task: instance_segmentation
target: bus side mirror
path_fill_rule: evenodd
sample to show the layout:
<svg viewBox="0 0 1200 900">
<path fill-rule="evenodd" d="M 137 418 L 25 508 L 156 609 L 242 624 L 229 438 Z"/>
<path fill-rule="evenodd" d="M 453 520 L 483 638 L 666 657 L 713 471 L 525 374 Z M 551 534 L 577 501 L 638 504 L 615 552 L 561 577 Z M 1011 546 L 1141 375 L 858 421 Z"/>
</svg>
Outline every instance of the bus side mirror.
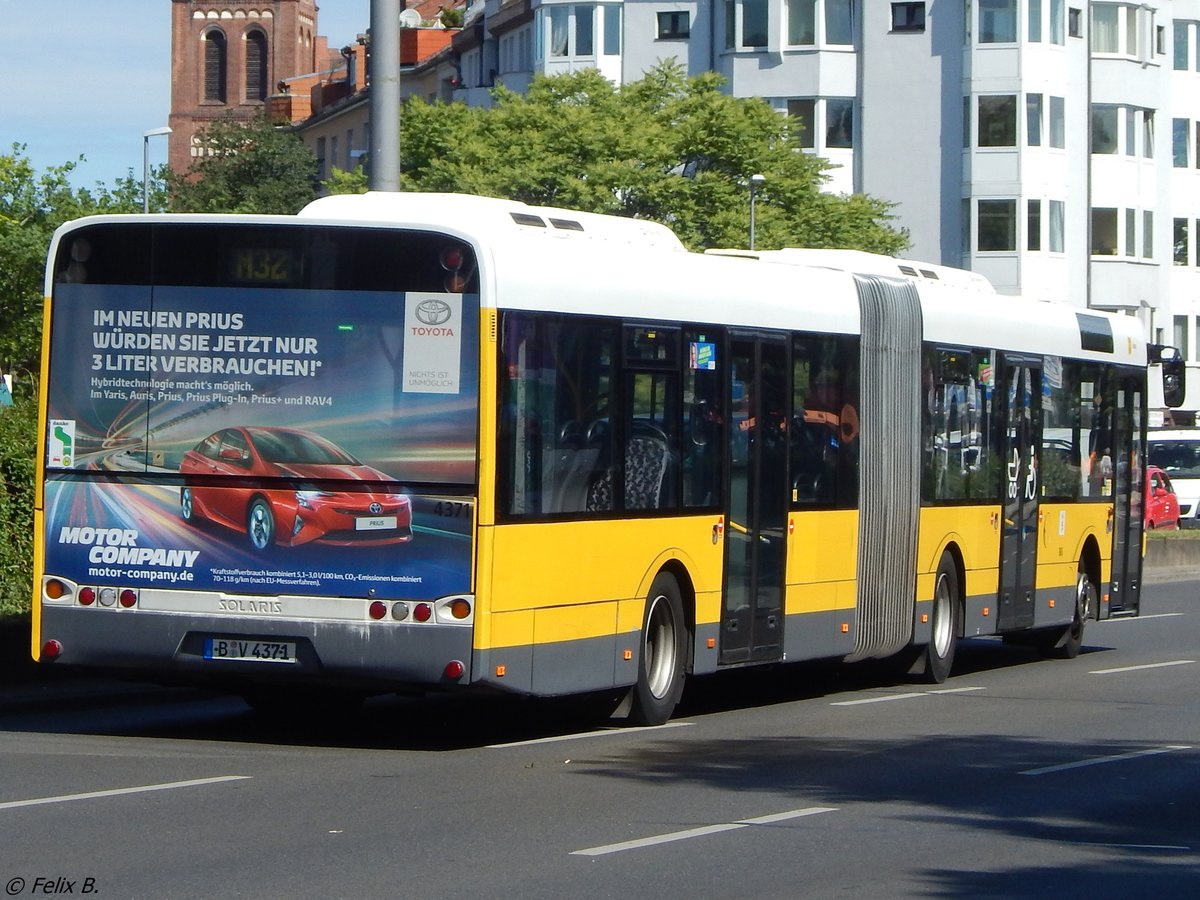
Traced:
<svg viewBox="0 0 1200 900">
<path fill-rule="evenodd" d="M 1186 389 L 1186 365 L 1178 349 L 1170 346 L 1153 344 L 1148 347 L 1150 364 L 1161 364 L 1162 386 L 1165 405 L 1171 408 L 1177 408 L 1183 405 Z"/>
</svg>

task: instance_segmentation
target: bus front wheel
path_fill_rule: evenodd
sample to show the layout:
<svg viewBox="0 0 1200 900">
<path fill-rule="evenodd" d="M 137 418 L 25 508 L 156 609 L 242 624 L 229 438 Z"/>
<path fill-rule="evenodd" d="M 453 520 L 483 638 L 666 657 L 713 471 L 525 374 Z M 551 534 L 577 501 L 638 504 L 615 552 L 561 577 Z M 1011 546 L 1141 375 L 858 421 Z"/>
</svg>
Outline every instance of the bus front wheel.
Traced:
<svg viewBox="0 0 1200 900">
<path fill-rule="evenodd" d="M 637 681 L 633 688 L 629 719 L 636 725 L 658 725 L 667 721 L 678 703 L 684 686 L 687 630 L 678 583 L 672 575 L 663 571 L 654 579 L 647 598 L 642 630 Z"/>
</svg>

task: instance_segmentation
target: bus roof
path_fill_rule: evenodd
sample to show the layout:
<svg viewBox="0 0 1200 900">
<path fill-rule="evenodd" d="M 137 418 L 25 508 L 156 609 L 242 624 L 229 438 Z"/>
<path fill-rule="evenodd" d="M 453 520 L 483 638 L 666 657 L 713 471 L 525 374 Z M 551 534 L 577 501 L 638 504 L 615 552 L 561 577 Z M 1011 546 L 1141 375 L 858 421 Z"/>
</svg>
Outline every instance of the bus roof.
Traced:
<svg viewBox="0 0 1200 900">
<path fill-rule="evenodd" d="M 860 325 L 857 279 L 868 278 L 915 285 L 921 299 L 924 339 L 949 346 L 977 347 L 1145 365 L 1145 341 L 1139 320 L 1071 306 L 996 294 L 983 276 L 961 270 L 847 250 L 808 250 L 688 252 L 671 229 L 657 223 L 460 194 L 376 193 L 322 197 L 294 216 L 132 215 L 94 217 L 65 225 L 55 234 L 55 244 L 74 227 L 106 221 L 160 225 L 207 223 L 392 227 L 444 232 L 471 243 L 479 256 L 483 306 L 748 327 L 856 333 Z"/>
</svg>

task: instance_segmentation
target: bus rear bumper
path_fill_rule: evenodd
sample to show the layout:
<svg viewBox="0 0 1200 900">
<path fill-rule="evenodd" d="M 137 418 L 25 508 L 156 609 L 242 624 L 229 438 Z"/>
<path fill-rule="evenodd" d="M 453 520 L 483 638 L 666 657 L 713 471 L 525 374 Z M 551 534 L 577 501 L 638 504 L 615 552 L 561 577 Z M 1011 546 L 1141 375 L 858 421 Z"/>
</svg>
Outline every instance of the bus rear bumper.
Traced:
<svg viewBox="0 0 1200 900">
<path fill-rule="evenodd" d="M 246 619 L 137 610 L 119 612 L 44 604 L 41 617 L 41 646 L 57 641 L 58 653 L 52 664 L 125 671 L 156 680 L 236 687 L 265 682 L 343 685 L 378 691 L 463 686 L 471 679 L 472 627 L 390 622 L 312 622 L 284 619 Z M 213 651 L 214 645 L 229 654 L 225 659 Z M 263 658 L 247 658 L 255 651 L 263 653 Z"/>
</svg>

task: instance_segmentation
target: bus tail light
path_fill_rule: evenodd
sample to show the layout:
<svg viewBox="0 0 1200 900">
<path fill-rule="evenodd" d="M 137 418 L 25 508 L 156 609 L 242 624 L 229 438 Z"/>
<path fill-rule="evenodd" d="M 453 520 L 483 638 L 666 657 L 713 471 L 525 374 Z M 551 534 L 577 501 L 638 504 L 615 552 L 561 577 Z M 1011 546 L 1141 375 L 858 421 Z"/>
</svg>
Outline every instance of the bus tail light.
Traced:
<svg viewBox="0 0 1200 900">
<path fill-rule="evenodd" d="M 125 589 L 120 593 L 119 600 L 121 607 L 128 609 L 134 607 L 138 600 L 138 593 L 132 589 Z"/>
<path fill-rule="evenodd" d="M 84 606 L 89 606 L 93 604 L 97 598 L 95 589 L 90 587 L 83 587 L 78 594 L 78 602 Z"/>
<path fill-rule="evenodd" d="M 408 604 L 402 601 L 400 601 L 393 604 L 391 612 L 393 618 L 398 621 L 403 621 L 408 618 L 409 612 Z"/>
<path fill-rule="evenodd" d="M 454 600 L 447 606 L 453 618 L 461 620 L 469 617 L 471 613 L 471 605 L 469 601 L 461 597 Z"/>
<path fill-rule="evenodd" d="M 415 608 L 413 614 L 417 622 L 427 622 L 432 616 L 433 611 L 431 606 L 427 603 L 419 603 Z"/>
<path fill-rule="evenodd" d="M 117 601 L 117 592 L 115 588 L 109 587 L 100 589 L 98 594 L 99 604 L 103 607 L 110 608 L 116 605 Z"/>
<path fill-rule="evenodd" d="M 43 590 L 46 598 L 52 600 L 57 600 L 69 596 L 71 592 L 70 588 L 63 582 L 56 578 L 51 578 L 45 581 Z"/>
<path fill-rule="evenodd" d="M 383 601 L 377 600 L 372 602 L 368 608 L 368 613 L 371 618 L 375 620 L 382 620 L 387 614 L 387 606 Z"/>
</svg>

